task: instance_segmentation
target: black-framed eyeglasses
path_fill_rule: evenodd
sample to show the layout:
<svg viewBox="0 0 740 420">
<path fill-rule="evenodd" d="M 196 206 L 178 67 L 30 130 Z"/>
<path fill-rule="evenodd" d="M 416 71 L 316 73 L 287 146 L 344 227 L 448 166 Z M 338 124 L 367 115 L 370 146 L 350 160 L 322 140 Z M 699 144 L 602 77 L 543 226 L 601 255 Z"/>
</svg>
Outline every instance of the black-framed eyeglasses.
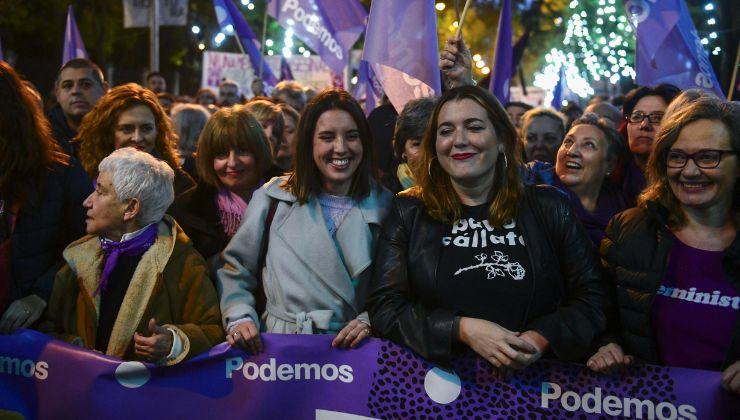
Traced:
<svg viewBox="0 0 740 420">
<path fill-rule="evenodd" d="M 718 167 L 723 157 L 726 155 L 738 154 L 733 150 L 702 149 L 694 153 L 689 154 L 679 150 L 669 150 L 666 154 L 665 162 L 667 167 L 677 169 L 685 167 L 689 159 L 693 160 L 696 166 L 703 169 L 713 169 Z"/>
<path fill-rule="evenodd" d="M 655 112 L 648 114 L 638 111 L 630 114 L 626 119 L 631 123 L 637 124 L 642 122 L 646 117 L 651 124 L 659 124 L 662 120 L 664 113 L 662 112 Z"/>
</svg>

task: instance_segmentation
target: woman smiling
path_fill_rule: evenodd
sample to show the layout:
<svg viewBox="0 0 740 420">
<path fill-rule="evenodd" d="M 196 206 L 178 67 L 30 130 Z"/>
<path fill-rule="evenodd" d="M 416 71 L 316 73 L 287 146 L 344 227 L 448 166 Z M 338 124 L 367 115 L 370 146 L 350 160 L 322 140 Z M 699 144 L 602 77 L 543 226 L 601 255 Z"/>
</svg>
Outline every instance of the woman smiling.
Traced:
<svg viewBox="0 0 740 420">
<path fill-rule="evenodd" d="M 228 343 L 257 352 L 262 348 L 258 332 L 336 334 L 332 346 L 343 347 L 356 346 L 370 334 L 370 324 L 364 306 L 378 232 L 390 204 L 391 194 L 378 185 L 373 175 L 373 153 L 369 128 L 359 104 L 344 90 L 326 90 L 309 102 L 299 122 L 294 169 L 288 177 L 274 178 L 254 193 L 242 224 L 223 253 L 223 266 L 218 272 L 218 285 Z M 265 313 L 257 314 L 255 295 L 261 278 L 267 300 Z"/>
<path fill-rule="evenodd" d="M 627 207 L 621 191 L 607 178 L 616 163 L 622 146 L 618 133 L 595 114 L 585 114 L 574 121 L 557 153 L 557 161 L 555 167 L 556 176 L 553 185 L 567 193 L 578 218 L 587 230 L 592 240 L 597 248 L 603 238 L 607 223 L 613 216 Z"/>
<path fill-rule="evenodd" d="M 740 393 L 740 272 L 740 242 L 738 234 L 740 223 L 740 164 L 737 157 L 740 146 L 740 108 L 715 98 L 702 98 L 678 109 L 662 122 L 662 127 L 656 138 L 655 149 L 647 165 L 650 183 L 640 198 L 638 207 L 621 213 L 611 221 L 601 251 L 611 289 L 611 300 L 616 306 L 609 335 L 601 341 L 605 344 L 587 363 L 595 371 L 611 371 L 638 360 L 648 363 L 708 370 L 723 370 L 723 385 L 734 393 Z"/>
<path fill-rule="evenodd" d="M 198 144 L 196 163 L 200 181 L 197 187 L 186 192 L 176 199 L 169 212 L 181 225 L 193 242 L 196 249 L 210 262 L 215 263 L 218 255 L 225 247 L 240 225 L 242 217 L 250 201 L 253 191 L 262 185 L 267 171 L 273 162 L 267 137 L 256 118 L 242 104 L 218 110 L 210 119 L 201 134 Z"/>
<path fill-rule="evenodd" d="M 603 329 L 604 317 L 600 307 L 601 293 L 598 270 L 589 240 L 562 194 L 550 187 L 523 187 L 519 173 L 521 162 L 517 150 L 515 129 L 502 106 L 487 90 L 470 85 L 448 90 L 437 103 L 421 145 L 424 170 L 419 170 L 418 186 L 400 193 L 381 233 L 369 302 L 369 310 L 373 324 L 382 335 L 408 346 L 427 358 L 444 364 L 457 348 L 468 346 L 496 367 L 522 369 L 548 353 L 569 361 L 584 357 L 593 337 Z"/>
</svg>

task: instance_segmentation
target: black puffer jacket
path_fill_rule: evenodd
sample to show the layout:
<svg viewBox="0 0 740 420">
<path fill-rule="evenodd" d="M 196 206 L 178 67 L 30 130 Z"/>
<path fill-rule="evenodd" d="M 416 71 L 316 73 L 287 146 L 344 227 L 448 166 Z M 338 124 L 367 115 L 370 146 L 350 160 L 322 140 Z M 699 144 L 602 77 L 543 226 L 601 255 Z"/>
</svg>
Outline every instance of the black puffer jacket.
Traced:
<svg viewBox="0 0 740 420">
<path fill-rule="evenodd" d="M 602 310 L 603 293 L 598 266 L 589 238 L 575 216 L 566 198 L 551 186 L 526 187 L 518 209 L 517 224 L 522 230 L 531 268 L 533 288 L 530 301 L 520 303 L 527 306 L 520 330 L 536 330 L 549 340 L 552 352 L 560 359 L 574 361 L 587 357 L 592 340 L 605 328 L 605 317 Z M 408 197 L 397 197 L 381 232 L 368 305 L 372 326 L 385 337 L 409 347 L 424 357 L 446 365 L 453 352 L 455 311 L 444 307 L 430 307 L 419 292 L 434 286 L 446 225 L 431 218 L 420 200 Z"/>
<path fill-rule="evenodd" d="M 661 364 L 652 323 L 652 304 L 666 272 L 669 254 L 673 244 L 674 236 L 667 227 L 667 210 L 651 201 L 646 208 L 634 208 L 624 211 L 613 218 L 607 227 L 606 236 L 601 245 L 602 264 L 606 281 L 609 285 L 607 296 L 609 301 L 608 320 L 608 333 L 599 339 L 600 344 L 615 342 L 621 345 L 626 353 L 635 356 L 639 361 L 652 364 Z M 723 262 L 725 272 L 733 286 L 740 292 L 740 234 L 738 234 L 732 244 L 725 252 Z M 722 369 L 740 359 L 740 313 L 736 322 L 731 345 L 727 350 Z"/>
</svg>

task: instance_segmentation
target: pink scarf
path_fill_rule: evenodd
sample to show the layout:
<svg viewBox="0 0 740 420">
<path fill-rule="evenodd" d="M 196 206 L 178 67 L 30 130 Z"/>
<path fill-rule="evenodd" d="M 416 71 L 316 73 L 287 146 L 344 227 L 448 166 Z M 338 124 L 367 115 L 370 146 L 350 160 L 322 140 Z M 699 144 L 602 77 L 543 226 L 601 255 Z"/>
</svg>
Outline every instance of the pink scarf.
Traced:
<svg viewBox="0 0 740 420">
<path fill-rule="evenodd" d="M 216 202 L 221 224 L 228 237 L 232 237 L 236 232 L 240 225 L 242 218 L 247 207 L 247 203 L 239 196 L 222 186 L 218 191 L 216 198 Z"/>
</svg>

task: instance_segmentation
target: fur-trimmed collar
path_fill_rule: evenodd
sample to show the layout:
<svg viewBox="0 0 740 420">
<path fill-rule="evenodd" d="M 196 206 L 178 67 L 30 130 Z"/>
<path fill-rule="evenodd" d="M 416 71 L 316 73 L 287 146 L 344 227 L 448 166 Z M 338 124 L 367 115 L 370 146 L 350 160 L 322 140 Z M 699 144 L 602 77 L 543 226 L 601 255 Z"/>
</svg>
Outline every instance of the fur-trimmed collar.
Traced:
<svg viewBox="0 0 740 420">
<path fill-rule="evenodd" d="M 106 354 L 120 358 L 124 357 L 133 335 L 141 321 L 149 302 L 157 287 L 161 287 L 160 282 L 165 267 L 173 252 L 179 228 L 171 216 L 165 216 L 158 224 L 157 238 L 154 243 L 143 255 L 135 271 L 125 295 L 112 330 Z M 96 320 L 99 316 L 100 304 L 100 295 L 92 296 L 99 284 L 103 255 L 101 250 L 99 236 L 88 235 L 69 245 L 63 252 L 63 256 L 70 268 L 76 275 L 81 293 L 94 304 Z"/>
</svg>

